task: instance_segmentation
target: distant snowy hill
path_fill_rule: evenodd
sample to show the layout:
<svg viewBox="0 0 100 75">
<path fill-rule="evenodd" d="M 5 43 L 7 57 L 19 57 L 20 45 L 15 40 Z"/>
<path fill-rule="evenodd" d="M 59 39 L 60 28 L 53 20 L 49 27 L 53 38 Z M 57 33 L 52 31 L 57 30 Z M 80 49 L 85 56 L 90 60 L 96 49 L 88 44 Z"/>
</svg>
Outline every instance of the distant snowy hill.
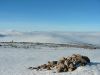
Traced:
<svg viewBox="0 0 100 75">
<path fill-rule="evenodd" d="M 86 32 L 88 33 L 84 32 L 41 32 L 37 31 L 31 32 L 25 32 L 11 31 L 6 31 L 4 32 L 0 32 L 0 42 L 3 41 L 3 42 L 6 41 L 12 41 L 13 40 L 17 42 L 33 42 L 48 43 L 60 43 L 75 44 L 85 44 L 85 43 L 89 44 L 93 44 L 100 45 L 100 38 L 99 40 L 100 36 L 100 33 L 98 32 Z"/>
</svg>

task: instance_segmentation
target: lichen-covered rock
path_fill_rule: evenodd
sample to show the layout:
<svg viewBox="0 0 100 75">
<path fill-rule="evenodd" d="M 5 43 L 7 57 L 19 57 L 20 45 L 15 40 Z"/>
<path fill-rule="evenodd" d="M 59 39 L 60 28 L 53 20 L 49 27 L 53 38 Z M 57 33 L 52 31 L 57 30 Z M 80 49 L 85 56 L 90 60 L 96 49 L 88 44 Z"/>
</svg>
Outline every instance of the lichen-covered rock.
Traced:
<svg viewBox="0 0 100 75">
<path fill-rule="evenodd" d="M 55 67 L 57 65 L 58 61 L 48 61 L 48 65 L 51 67 Z"/>
<path fill-rule="evenodd" d="M 65 64 L 61 63 L 59 63 L 56 68 L 57 68 L 57 72 L 67 72 L 68 70 L 67 66 Z"/>
<path fill-rule="evenodd" d="M 84 66 L 88 64 L 89 62 L 90 64 L 90 60 L 87 56 L 83 56 L 79 54 L 73 54 L 72 56 L 65 58 L 67 57 L 62 57 L 60 60 L 56 61 L 48 61 L 48 63 L 46 64 L 41 65 L 37 67 L 30 67 L 27 69 L 35 69 L 40 70 L 45 69 L 50 70 L 55 69 L 58 71 L 56 72 L 61 72 L 74 71 L 76 69 L 78 68 L 76 67 L 83 66 Z"/>
</svg>

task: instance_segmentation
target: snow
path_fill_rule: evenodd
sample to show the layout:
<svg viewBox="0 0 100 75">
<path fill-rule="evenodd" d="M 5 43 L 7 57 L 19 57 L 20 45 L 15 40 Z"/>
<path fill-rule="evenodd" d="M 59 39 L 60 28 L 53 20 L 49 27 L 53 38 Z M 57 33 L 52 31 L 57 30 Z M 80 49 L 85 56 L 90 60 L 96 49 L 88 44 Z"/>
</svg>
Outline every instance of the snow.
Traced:
<svg viewBox="0 0 100 75">
<path fill-rule="evenodd" d="M 0 47 L 0 75 L 99 75 L 100 73 L 100 49 L 89 49 L 77 48 L 63 47 L 51 48 L 47 47 L 39 48 L 27 48 L 29 49 L 21 48 L 15 48 L 11 47 L 6 48 Z M 31 42 L 48 43 L 54 43 L 59 44 L 57 43 L 70 44 L 75 44 L 79 45 L 83 44 L 87 45 L 88 44 L 98 45 L 100 48 L 100 32 L 26 32 L 10 31 L 6 31 L 4 32 L 0 32 L 0 42 L 7 42 L 14 40 L 16 42 Z M 73 54 L 81 54 L 89 57 L 91 61 L 91 65 L 89 65 L 82 67 L 77 68 L 76 70 L 72 72 L 60 73 L 52 73 L 55 71 L 40 71 L 30 70 L 26 68 L 36 66 L 46 63 L 51 60 L 59 60 L 60 58 L 65 56 L 66 57 L 71 55 Z"/>
<path fill-rule="evenodd" d="M 16 48 L 0 48 L 0 75 L 99 75 L 100 73 L 100 50 L 98 49 L 94 50 L 74 48 L 60 48 L 54 49 L 56 48 L 50 48 L 36 49 L 30 48 L 32 49 Z M 40 65 L 46 63 L 50 60 L 57 60 L 64 56 L 66 57 L 71 55 L 73 54 L 80 54 L 85 55 L 89 57 L 91 61 L 91 65 L 88 65 L 84 67 L 80 67 L 74 71 L 73 72 L 59 73 L 54 73 L 51 71 L 38 71 L 26 69 L 31 66 L 35 66 Z"/>
</svg>

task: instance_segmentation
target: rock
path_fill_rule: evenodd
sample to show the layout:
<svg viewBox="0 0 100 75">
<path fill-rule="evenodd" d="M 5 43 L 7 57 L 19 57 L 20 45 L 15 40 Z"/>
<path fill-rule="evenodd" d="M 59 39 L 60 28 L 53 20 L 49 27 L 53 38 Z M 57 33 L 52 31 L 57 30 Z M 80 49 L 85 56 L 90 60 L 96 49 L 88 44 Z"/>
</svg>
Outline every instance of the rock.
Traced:
<svg viewBox="0 0 100 75">
<path fill-rule="evenodd" d="M 40 65 L 39 67 L 38 65 L 37 70 L 41 69 Z"/>
<path fill-rule="evenodd" d="M 73 63 L 69 63 L 71 64 L 68 66 L 68 71 L 72 71 L 76 69 L 76 67 Z"/>
<path fill-rule="evenodd" d="M 50 65 L 50 67 L 55 67 L 57 65 L 58 61 L 50 61 L 52 62 L 48 61 L 48 65 Z"/>
<path fill-rule="evenodd" d="M 69 70 L 70 72 L 75 70 L 77 68 L 68 68 L 68 72 Z"/>
<path fill-rule="evenodd" d="M 67 66 L 65 64 L 61 63 L 60 62 L 57 66 L 57 72 L 64 72 L 68 71 Z"/>
<path fill-rule="evenodd" d="M 65 58 L 67 57 L 64 57 L 57 61 L 48 61 L 48 63 L 46 64 L 41 65 L 37 67 L 31 67 L 27 68 L 32 70 L 33 69 L 41 70 L 45 69 L 47 70 L 51 70 L 54 69 L 52 70 L 56 69 L 58 73 L 59 72 L 62 72 L 73 71 L 79 67 L 80 66 L 84 66 L 88 64 L 89 62 L 90 64 L 90 60 L 87 56 L 83 56 L 79 54 L 73 54 L 72 56 Z"/>
<path fill-rule="evenodd" d="M 46 69 L 47 68 L 47 64 L 44 64 L 39 67 L 42 69 Z"/>
<path fill-rule="evenodd" d="M 32 70 L 35 69 L 37 70 L 37 67 L 29 67 L 28 69 Z"/>
<path fill-rule="evenodd" d="M 67 65 L 65 69 L 64 67 L 64 72 L 67 72 L 68 70 L 68 68 Z"/>
<path fill-rule="evenodd" d="M 51 70 L 51 67 L 49 66 L 47 66 L 47 70 Z"/>
<path fill-rule="evenodd" d="M 71 68 L 74 68 L 74 64 L 72 63 L 69 63 L 71 64 L 67 67 Z"/>
<path fill-rule="evenodd" d="M 86 56 L 82 56 L 82 58 L 86 60 L 88 64 L 89 62 L 90 64 L 90 59 Z"/>
<path fill-rule="evenodd" d="M 27 68 L 30 69 L 32 69 L 32 67 Z"/>
</svg>

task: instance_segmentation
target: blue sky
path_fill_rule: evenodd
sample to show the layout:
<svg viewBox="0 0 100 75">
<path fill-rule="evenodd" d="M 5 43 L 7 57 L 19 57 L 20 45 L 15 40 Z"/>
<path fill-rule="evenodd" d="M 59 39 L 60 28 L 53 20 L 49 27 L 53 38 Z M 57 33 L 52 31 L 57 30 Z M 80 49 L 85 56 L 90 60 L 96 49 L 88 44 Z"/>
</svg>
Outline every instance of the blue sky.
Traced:
<svg viewBox="0 0 100 75">
<path fill-rule="evenodd" d="M 10 30 L 27 31 L 100 31 L 100 0 L 0 0 L 0 30 Z"/>
</svg>

